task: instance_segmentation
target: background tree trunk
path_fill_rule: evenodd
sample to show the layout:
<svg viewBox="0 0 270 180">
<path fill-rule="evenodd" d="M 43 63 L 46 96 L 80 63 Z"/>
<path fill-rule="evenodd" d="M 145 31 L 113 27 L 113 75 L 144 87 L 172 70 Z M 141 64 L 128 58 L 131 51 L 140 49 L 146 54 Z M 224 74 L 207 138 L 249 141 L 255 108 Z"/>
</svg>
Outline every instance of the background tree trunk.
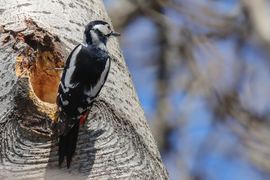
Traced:
<svg viewBox="0 0 270 180">
<path fill-rule="evenodd" d="M 1 78 L 0 85 L 0 122 L 1 144 L 0 179 L 10 178 L 15 179 L 69 179 L 74 179 L 74 175 L 79 179 L 109 179 L 113 178 L 126 179 L 168 179 L 168 173 L 162 162 L 156 143 L 151 133 L 131 78 L 116 38 L 111 39 L 108 43 L 108 48 L 112 58 L 112 66 L 107 81 L 98 98 L 94 104 L 88 117 L 80 129 L 77 147 L 70 169 L 67 170 L 65 164 L 58 168 L 57 125 L 54 121 L 57 117 L 55 99 L 60 78 L 60 71 L 55 70 L 56 67 L 62 67 L 70 51 L 81 41 L 85 25 L 92 20 L 103 20 L 111 23 L 101 0 L 89 1 L 84 0 L 76 1 L 63 1 L 57 0 L 44 1 L 12 0 L 0 2 L 0 23 L 1 27 L 0 36 L 0 74 Z"/>
</svg>

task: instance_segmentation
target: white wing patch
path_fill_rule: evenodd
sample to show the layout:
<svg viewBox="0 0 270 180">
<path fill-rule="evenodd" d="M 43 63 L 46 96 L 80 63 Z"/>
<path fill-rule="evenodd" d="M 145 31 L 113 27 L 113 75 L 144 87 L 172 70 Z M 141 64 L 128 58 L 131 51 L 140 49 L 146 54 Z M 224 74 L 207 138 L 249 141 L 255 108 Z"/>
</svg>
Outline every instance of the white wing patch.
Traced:
<svg viewBox="0 0 270 180">
<path fill-rule="evenodd" d="M 90 89 L 88 92 L 85 88 L 84 90 L 84 94 L 90 97 L 92 97 L 96 96 L 96 95 L 104 83 L 105 81 L 106 74 L 108 73 L 110 65 L 110 61 L 111 60 L 107 59 L 105 67 L 102 73 L 100 78 L 97 83 L 94 87 L 90 87 Z M 89 103 L 88 99 L 87 100 Z"/>
<path fill-rule="evenodd" d="M 60 95 L 61 103 L 62 101 L 63 106 L 66 106 L 70 103 L 66 100 L 63 100 L 62 95 Z"/>
<path fill-rule="evenodd" d="M 101 49 L 106 51 L 107 49 L 105 44 L 101 41 L 100 40 L 97 34 L 92 30 L 90 30 L 91 35 L 92 39 L 94 45 Z"/>
<path fill-rule="evenodd" d="M 79 107 L 78 110 L 79 113 L 81 113 L 85 110 L 81 107 Z"/>
<path fill-rule="evenodd" d="M 69 88 L 66 88 L 62 83 L 62 81 L 60 81 L 60 85 L 64 93 L 68 92 L 69 90 Z M 59 94 L 59 93 L 58 92 L 58 94 Z"/>
<path fill-rule="evenodd" d="M 69 81 L 71 81 L 72 74 L 73 74 L 76 67 L 75 62 L 76 64 L 76 58 L 82 47 L 82 45 L 79 45 L 73 53 L 71 58 L 70 61 L 69 67 L 66 71 L 64 83 L 64 86 L 68 88 L 73 88 L 77 86 L 79 84 L 77 83 L 73 83 L 73 84 Z M 64 92 L 64 89 L 62 85 L 63 90 Z M 68 92 L 68 89 L 67 90 Z"/>
<path fill-rule="evenodd" d="M 89 97 L 86 99 L 88 103 L 89 105 L 94 99 L 92 101 L 90 97 Z"/>
</svg>

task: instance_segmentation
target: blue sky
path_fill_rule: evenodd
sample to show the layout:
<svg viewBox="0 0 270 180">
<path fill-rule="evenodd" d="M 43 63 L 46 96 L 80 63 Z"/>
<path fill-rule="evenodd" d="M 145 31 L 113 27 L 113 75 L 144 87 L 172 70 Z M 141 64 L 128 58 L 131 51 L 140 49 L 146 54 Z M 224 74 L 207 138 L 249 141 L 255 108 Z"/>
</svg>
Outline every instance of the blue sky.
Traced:
<svg viewBox="0 0 270 180">
<path fill-rule="evenodd" d="M 169 172 L 171 180 L 177 180 L 181 177 L 185 177 L 185 173 L 196 173 L 202 175 L 208 180 L 261 180 L 265 179 L 260 171 L 251 165 L 248 159 L 241 152 L 246 150 L 236 135 L 228 130 L 225 124 L 220 123 L 216 123 L 216 118 L 210 108 L 211 104 L 207 99 L 199 93 L 195 94 L 185 92 L 180 86 L 171 91 L 167 98 L 171 103 L 173 111 L 167 118 L 169 122 L 175 126 L 168 140 L 171 145 L 171 150 L 162 153 L 163 161 Z M 147 119 L 151 125 L 154 120 L 157 106 L 156 103 L 157 99 L 156 88 L 157 65 L 156 61 L 159 53 L 159 47 L 156 43 L 156 33 L 155 25 L 150 19 L 143 17 L 138 17 L 126 27 L 120 39 L 120 45 L 130 72 Z M 242 84 L 237 84 L 238 89 L 241 101 L 243 101 L 247 109 L 259 114 L 269 114 L 270 110 L 269 99 L 269 94 L 262 89 L 251 86 L 254 81 L 259 85 L 263 83 L 267 91 L 270 92 L 270 84 L 269 80 L 270 76 L 269 68 L 265 64 L 264 57 L 259 49 L 250 44 L 243 48 L 240 53 L 242 57 L 243 61 L 247 61 L 248 68 L 243 71 L 243 79 Z M 236 82 L 234 72 L 237 71 L 237 52 L 235 52 L 237 39 L 233 36 L 224 39 L 211 42 L 212 44 L 222 57 L 222 62 L 214 62 L 206 57 L 198 46 L 194 55 L 202 71 L 207 71 L 208 66 L 213 63 L 221 64 L 222 68 L 221 76 L 218 78 L 213 77 L 211 80 L 216 91 L 222 94 L 234 87 Z M 211 2 L 217 12 L 226 14 L 235 13 L 239 8 L 238 0 L 220 0 Z M 166 7 L 165 14 L 178 24 L 179 28 L 186 26 L 193 27 L 193 25 L 188 23 L 179 12 Z M 183 68 L 180 63 L 173 67 L 173 75 L 172 79 L 190 75 Z M 193 0 L 193 2 L 198 2 L 205 5 L 211 1 L 207 0 Z M 208 31 L 207 29 L 195 27 L 197 33 Z M 105 5 L 109 8 L 107 3 L 112 3 L 116 0 L 105 0 Z M 180 117 L 184 117 L 188 120 L 179 124 Z M 173 35 L 177 41 L 181 38 L 177 34 Z M 262 93 L 266 94 L 267 98 L 260 96 Z M 207 143 L 216 145 L 207 147 Z M 171 81 L 170 86 L 174 86 Z M 252 72 L 249 77 L 250 70 Z"/>
</svg>

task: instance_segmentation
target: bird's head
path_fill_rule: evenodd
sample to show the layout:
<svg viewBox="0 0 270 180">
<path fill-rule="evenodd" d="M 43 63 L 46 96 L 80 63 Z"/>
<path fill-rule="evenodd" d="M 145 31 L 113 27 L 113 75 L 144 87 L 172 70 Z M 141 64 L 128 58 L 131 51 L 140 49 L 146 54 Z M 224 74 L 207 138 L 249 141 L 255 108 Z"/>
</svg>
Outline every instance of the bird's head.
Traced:
<svg viewBox="0 0 270 180">
<path fill-rule="evenodd" d="M 91 21 L 86 27 L 84 33 L 84 37 L 83 44 L 87 46 L 88 45 L 93 45 L 98 47 L 102 49 L 104 48 L 103 45 L 106 49 L 106 44 L 109 37 L 114 36 L 120 36 L 120 34 L 116 32 L 112 31 L 111 27 L 110 26 L 107 22 L 101 21 Z"/>
</svg>

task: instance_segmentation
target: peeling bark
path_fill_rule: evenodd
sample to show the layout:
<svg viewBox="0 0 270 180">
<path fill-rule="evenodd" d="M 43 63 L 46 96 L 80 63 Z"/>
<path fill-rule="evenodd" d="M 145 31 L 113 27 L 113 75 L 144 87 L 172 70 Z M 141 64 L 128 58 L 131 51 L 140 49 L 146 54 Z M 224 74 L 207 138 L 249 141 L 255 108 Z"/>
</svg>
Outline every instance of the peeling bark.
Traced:
<svg viewBox="0 0 270 180">
<path fill-rule="evenodd" d="M 85 25 L 92 20 L 100 19 L 111 23 L 106 12 L 102 1 L 57 1 L 53 0 L 40 3 L 34 1 L 18 0 L 20 1 L 0 2 L 0 20 L 1 24 L 0 35 L 0 74 L 1 78 L 0 87 L 0 146 L 1 150 L 0 179 L 59 179 L 68 177 L 82 179 L 168 179 L 168 174 L 163 164 L 154 139 L 148 125 L 122 54 L 116 39 L 109 40 L 108 48 L 112 58 L 112 66 L 107 80 L 87 119 L 80 129 L 77 147 L 70 169 L 58 167 L 57 144 L 58 140 L 56 119 L 57 115 L 55 99 L 61 72 L 54 69 L 63 66 L 68 54 L 82 39 L 82 35 Z"/>
</svg>

